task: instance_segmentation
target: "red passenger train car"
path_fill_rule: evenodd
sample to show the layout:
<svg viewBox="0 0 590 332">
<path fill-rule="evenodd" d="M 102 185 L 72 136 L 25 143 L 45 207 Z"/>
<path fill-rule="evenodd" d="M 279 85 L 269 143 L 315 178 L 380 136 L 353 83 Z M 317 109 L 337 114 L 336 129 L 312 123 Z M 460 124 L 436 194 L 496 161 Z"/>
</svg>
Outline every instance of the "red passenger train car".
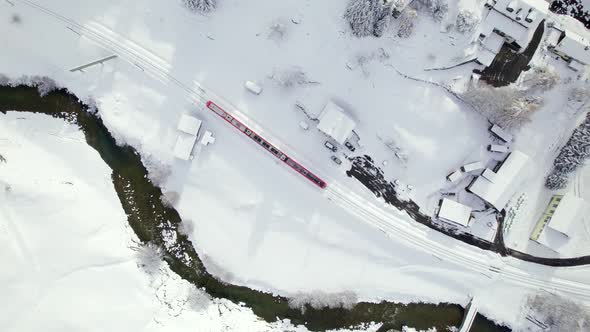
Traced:
<svg viewBox="0 0 590 332">
<path fill-rule="evenodd" d="M 212 101 L 208 101 L 206 104 L 207 108 L 208 108 L 251 139 L 252 140 L 259 145 L 303 176 L 314 184 L 322 189 L 326 187 L 326 182 L 314 174 L 280 150 L 271 144 L 251 129 L 235 118 Z"/>
</svg>

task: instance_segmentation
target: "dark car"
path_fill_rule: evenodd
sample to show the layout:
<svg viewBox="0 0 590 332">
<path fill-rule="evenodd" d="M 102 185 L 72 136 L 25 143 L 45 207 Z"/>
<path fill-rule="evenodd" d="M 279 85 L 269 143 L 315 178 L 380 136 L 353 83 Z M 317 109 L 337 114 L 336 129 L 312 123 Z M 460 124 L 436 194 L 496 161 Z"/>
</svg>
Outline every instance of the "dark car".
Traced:
<svg viewBox="0 0 590 332">
<path fill-rule="evenodd" d="M 356 148 L 349 142 L 347 140 L 344 145 L 352 152 L 354 152 Z"/>
<path fill-rule="evenodd" d="M 340 165 L 342 162 L 339 158 L 335 156 L 331 156 L 332 162 L 333 160 L 336 164 Z"/>
</svg>

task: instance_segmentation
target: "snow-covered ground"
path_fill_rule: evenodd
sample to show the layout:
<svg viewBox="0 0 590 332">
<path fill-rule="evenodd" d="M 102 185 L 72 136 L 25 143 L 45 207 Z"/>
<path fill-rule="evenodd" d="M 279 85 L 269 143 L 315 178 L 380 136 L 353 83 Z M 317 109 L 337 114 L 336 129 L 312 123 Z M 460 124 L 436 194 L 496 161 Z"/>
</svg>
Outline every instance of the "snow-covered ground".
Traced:
<svg viewBox="0 0 590 332">
<path fill-rule="evenodd" d="M 296 158 L 322 176 L 365 199 L 376 200 L 358 184 L 345 176 L 346 165 L 337 168 L 330 160 L 328 151 L 322 146 L 324 138 L 314 130 L 302 131 L 297 124 L 306 117 L 294 107 L 296 100 L 316 115 L 327 101 L 334 98 L 358 120 L 358 132 L 364 147 L 359 153 L 370 153 L 380 163 L 387 159 L 386 175 L 414 186 L 412 198 L 427 207 L 445 184 L 445 176 L 465 163 L 487 156 L 484 146 L 489 142 L 486 120 L 456 102 L 443 89 L 403 78 L 396 71 L 438 81 L 469 75 L 468 69 L 449 73 L 423 72 L 423 68 L 449 65 L 470 57 L 473 51 L 469 35 L 441 32 L 442 25 L 421 14 L 414 38 L 399 40 L 388 34 L 381 39 L 352 39 L 341 17 L 345 1 L 223 1 L 217 11 L 208 16 L 189 14 L 178 1 L 148 0 L 138 6 L 136 1 L 108 1 L 84 3 L 59 0 L 37 2 L 80 24 L 64 22 L 20 2 L 1 2 L 0 26 L 4 30 L 0 42 L 11 47 L 0 54 L 0 72 L 16 78 L 22 74 L 51 76 L 82 98 L 95 98 L 105 124 L 117 138 L 136 147 L 172 197 L 177 197 L 176 206 L 185 221 L 195 227 L 191 238 L 212 273 L 232 282 L 283 294 L 302 292 L 354 290 L 360 299 L 467 303 L 469 293 L 478 296 L 482 313 L 516 327 L 521 318 L 519 308 L 530 289 L 487 273 L 474 272 L 465 266 L 444 261 L 408 241 L 387 236 L 334 202 L 334 197 L 315 188 L 239 135 L 190 97 L 185 88 L 198 90 L 197 81 L 223 97 L 298 157 Z M 174 160 L 171 152 L 176 136 L 175 124 L 182 113 L 192 113 L 205 121 L 205 128 L 214 132 L 218 142 L 201 150 L 191 163 Z M 556 277 L 587 283 L 587 268 L 553 269 L 507 260 L 508 269 L 519 267 L 544 280 Z M 414 236 L 431 240 L 460 252 L 466 251 L 486 264 L 498 258 L 419 226 L 415 226 Z M 283 89 L 268 78 L 274 71 L 299 66 L 315 84 Z M 72 74 L 69 69 L 112 54 L 114 49 L 121 58 Z M 243 80 L 255 80 L 266 89 L 258 98 L 243 89 Z M 393 141 L 408 157 L 407 163 L 399 161 L 381 140 Z M 282 39 L 271 33 L 270 26 L 279 23 L 285 28 Z M 399 219 L 401 227 L 412 223 Z"/>
<path fill-rule="evenodd" d="M 306 331 L 306 328 L 292 326 L 287 322 L 266 323 L 257 317 L 248 309 L 224 300 L 214 299 L 172 273 L 164 263 L 146 270 L 139 267 L 140 259 L 138 243 L 126 220 L 111 181 L 110 170 L 95 151 L 86 144 L 83 134 L 74 126 L 44 115 L 11 112 L 6 115 L 0 114 L 0 150 L 6 162 L 0 163 L 0 260 L 5 268 L 1 270 L 0 331 L 121 331 L 130 330 L 153 331 L 194 331 L 196 326 L 201 331 Z"/>
</svg>

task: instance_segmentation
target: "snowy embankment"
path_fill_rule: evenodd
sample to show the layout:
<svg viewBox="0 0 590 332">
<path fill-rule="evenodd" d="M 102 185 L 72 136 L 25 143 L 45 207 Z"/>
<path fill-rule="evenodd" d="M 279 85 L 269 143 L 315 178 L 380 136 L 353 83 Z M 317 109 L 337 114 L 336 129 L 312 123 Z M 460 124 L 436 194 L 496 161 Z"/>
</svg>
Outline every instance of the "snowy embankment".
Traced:
<svg viewBox="0 0 590 332">
<path fill-rule="evenodd" d="M 140 267 L 142 255 L 133 233 L 128 225 L 110 178 L 110 170 L 95 151 L 86 144 L 84 134 L 75 126 L 45 115 L 11 112 L 6 115 L 0 113 L 0 223 L 0 260 L 4 267 L 0 273 L 0 291 L 3 295 L 0 300 L 0 330 L 5 331 L 120 331 L 127 330 L 158 331 L 166 330 L 193 331 L 198 326 L 200 331 L 281 331 L 288 330 L 307 331 L 284 322 L 269 324 L 259 319 L 248 309 L 224 300 L 214 299 L 170 272 L 166 265 L 159 262 L 146 269 Z"/>
<path fill-rule="evenodd" d="M 197 88 L 196 80 L 218 92 L 291 145 L 323 175 L 356 189 L 366 197 L 371 197 L 333 165 L 319 135 L 302 133 L 296 124 L 306 117 L 292 108 L 295 101 L 302 100 L 308 110 L 318 111 L 330 97 L 348 105 L 358 119 L 364 144 L 379 156 L 379 162 L 389 160 L 387 171 L 414 185 L 417 201 L 423 202 L 444 183 L 447 172 L 481 155 L 487 138 L 485 119 L 467 111 L 442 89 L 409 81 L 396 74 L 392 66 L 416 75 L 426 66 L 446 65 L 454 58 L 449 43 L 464 45 L 469 42 L 439 32 L 439 26 L 426 19 L 420 21 L 415 38 L 399 41 L 391 39 L 350 40 L 341 18 L 343 1 L 318 1 L 303 7 L 299 1 L 259 1 L 255 3 L 226 2 L 210 17 L 190 15 L 174 1 L 150 0 L 138 7 L 134 1 L 109 1 L 86 3 L 83 8 L 70 1 L 38 1 L 98 34 L 95 40 L 80 35 L 79 28 L 21 4 L 1 3 L 0 24 L 5 31 L 0 40 L 11 47 L 0 55 L 0 72 L 16 77 L 23 74 L 51 76 L 81 98 L 94 97 L 105 125 L 121 141 L 136 147 L 175 204 L 185 221 L 194 227 L 193 242 L 212 273 L 232 282 L 283 294 L 323 291 L 355 291 L 360 299 L 467 303 L 469 293 L 482 297 L 481 310 L 491 318 L 515 325 L 520 318 L 520 306 L 530 290 L 447 262 L 385 234 L 346 212 L 236 134 L 211 114 L 200 112 L 183 87 Z M 203 149 L 191 164 L 172 159 L 171 149 L 176 137 L 175 125 L 181 113 L 194 113 L 205 121 L 205 126 L 219 137 L 214 146 Z M 322 84 L 288 90 L 278 87 L 268 76 L 278 69 L 304 65 L 310 79 Z M 112 54 L 113 50 L 127 54 L 118 59 L 77 73 L 69 73 L 69 69 Z M 249 78 L 269 85 L 257 100 L 242 89 L 242 82 Z M 392 141 L 413 157 L 404 163 L 397 162 L 382 141 Z M 434 232 L 423 233 L 420 237 L 431 237 L 453 249 L 463 245 Z M 277 22 L 287 27 L 284 40 L 279 38 L 269 28 Z M 136 54 L 153 60 L 142 62 Z M 540 274 L 552 274 L 540 268 Z M 514 306 L 500 305 L 510 301 Z"/>
</svg>

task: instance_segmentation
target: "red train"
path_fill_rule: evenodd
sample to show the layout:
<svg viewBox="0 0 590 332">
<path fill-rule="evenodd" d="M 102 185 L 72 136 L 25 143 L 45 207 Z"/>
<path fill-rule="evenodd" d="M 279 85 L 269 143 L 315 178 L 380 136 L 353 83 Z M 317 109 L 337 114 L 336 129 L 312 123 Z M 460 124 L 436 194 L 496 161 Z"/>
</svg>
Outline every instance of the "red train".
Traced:
<svg viewBox="0 0 590 332">
<path fill-rule="evenodd" d="M 250 138 L 252 140 L 296 171 L 320 188 L 326 188 L 326 183 L 324 181 L 297 162 L 275 147 L 266 140 L 228 113 L 212 101 L 208 101 L 206 104 L 207 107 L 233 126 Z"/>
</svg>

